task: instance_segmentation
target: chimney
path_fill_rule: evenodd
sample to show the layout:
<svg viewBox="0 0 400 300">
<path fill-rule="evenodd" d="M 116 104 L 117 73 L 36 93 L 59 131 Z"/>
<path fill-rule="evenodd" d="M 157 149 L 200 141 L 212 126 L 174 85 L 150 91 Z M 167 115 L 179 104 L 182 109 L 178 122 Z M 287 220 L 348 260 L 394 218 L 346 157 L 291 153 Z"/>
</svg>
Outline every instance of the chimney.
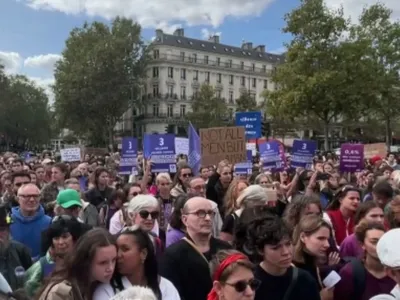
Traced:
<svg viewBox="0 0 400 300">
<path fill-rule="evenodd" d="M 216 43 L 219 43 L 220 41 L 220 37 L 217 35 L 212 35 L 214 36 L 210 36 L 208 41 Z"/>
<path fill-rule="evenodd" d="M 163 36 L 163 30 L 161 29 L 156 29 L 156 38 L 160 38 L 160 40 Z"/>
<path fill-rule="evenodd" d="M 255 50 L 258 52 L 265 53 L 265 45 L 260 45 L 256 47 Z"/>
<path fill-rule="evenodd" d="M 176 36 L 180 37 L 184 37 L 184 29 L 182 28 L 178 28 L 174 31 L 173 35 Z"/>
<path fill-rule="evenodd" d="M 242 49 L 247 50 L 252 50 L 253 47 L 253 43 L 249 42 L 245 42 L 243 41 L 242 45 Z"/>
</svg>

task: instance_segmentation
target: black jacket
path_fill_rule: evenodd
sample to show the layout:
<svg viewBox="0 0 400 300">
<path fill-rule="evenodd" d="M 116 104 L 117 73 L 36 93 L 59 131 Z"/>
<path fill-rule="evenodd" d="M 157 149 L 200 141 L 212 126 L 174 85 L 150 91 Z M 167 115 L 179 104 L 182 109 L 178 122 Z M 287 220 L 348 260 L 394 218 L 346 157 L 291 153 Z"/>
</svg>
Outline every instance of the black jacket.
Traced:
<svg viewBox="0 0 400 300">
<path fill-rule="evenodd" d="M 106 201 L 110 198 L 112 191 L 113 193 L 113 188 L 107 187 L 104 191 L 100 191 L 96 186 L 95 188 L 91 189 L 85 193 L 85 197 L 88 202 L 96 207 L 99 211 L 102 206 L 108 202 Z"/>
</svg>

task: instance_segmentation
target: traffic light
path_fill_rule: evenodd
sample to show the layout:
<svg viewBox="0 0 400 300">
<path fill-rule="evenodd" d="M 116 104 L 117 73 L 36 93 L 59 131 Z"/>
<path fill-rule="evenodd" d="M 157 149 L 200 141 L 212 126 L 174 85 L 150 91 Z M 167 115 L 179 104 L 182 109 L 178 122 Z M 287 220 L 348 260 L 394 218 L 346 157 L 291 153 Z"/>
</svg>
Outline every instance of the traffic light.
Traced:
<svg viewBox="0 0 400 300">
<path fill-rule="evenodd" d="M 262 136 L 265 136 L 267 139 L 271 134 L 271 125 L 270 123 L 266 121 L 262 121 Z"/>
</svg>

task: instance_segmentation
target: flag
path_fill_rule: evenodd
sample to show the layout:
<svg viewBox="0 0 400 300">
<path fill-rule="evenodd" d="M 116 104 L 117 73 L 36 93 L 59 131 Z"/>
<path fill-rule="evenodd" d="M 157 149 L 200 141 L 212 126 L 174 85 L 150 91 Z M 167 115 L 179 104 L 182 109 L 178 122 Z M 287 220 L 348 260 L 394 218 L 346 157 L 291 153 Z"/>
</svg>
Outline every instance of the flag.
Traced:
<svg viewBox="0 0 400 300">
<path fill-rule="evenodd" d="M 196 175 L 197 175 L 200 169 L 201 159 L 201 145 L 200 138 L 192 124 L 189 122 L 188 134 L 189 142 L 189 148 L 188 163 L 192 170 L 195 176 Z"/>
</svg>

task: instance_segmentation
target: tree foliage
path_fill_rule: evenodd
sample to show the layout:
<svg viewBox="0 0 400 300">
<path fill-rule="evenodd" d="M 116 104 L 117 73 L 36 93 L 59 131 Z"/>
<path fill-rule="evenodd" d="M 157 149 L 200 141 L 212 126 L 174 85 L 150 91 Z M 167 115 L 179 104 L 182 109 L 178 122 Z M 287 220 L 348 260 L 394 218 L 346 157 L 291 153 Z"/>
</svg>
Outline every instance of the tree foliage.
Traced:
<svg viewBox="0 0 400 300">
<path fill-rule="evenodd" d="M 325 148 L 329 148 L 329 125 L 345 114 L 352 114 L 357 110 L 365 95 L 361 87 L 363 83 L 363 73 L 370 71 L 367 64 L 359 64 L 364 55 L 363 46 L 363 41 L 352 41 L 344 38 L 345 34 L 349 28 L 349 21 L 344 18 L 342 10 L 332 11 L 326 7 L 323 0 L 301 0 L 301 5 L 285 16 L 286 26 L 283 32 L 290 33 L 293 37 L 292 41 L 288 44 L 285 62 L 276 69 L 273 79 L 279 88 L 269 96 L 275 101 L 281 101 L 285 107 L 285 111 L 293 117 L 301 117 L 319 120 L 324 129 L 325 139 Z"/>
<path fill-rule="evenodd" d="M 139 94 L 140 84 L 144 74 L 147 58 L 147 50 L 141 38 L 141 27 L 130 19 L 116 18 L 110 26 L 100 22 L 94 22 L 90 24 L 85 23 L 82 28 L 74 28 L 66 42 L 66 46 L 62 54 L 62 59 L 56 64 L 55 73 L 55 107 L 58 119 L 62 126 L 70 129 L 80 136 L 87 137 L 97 141 L 96 144 L 113 144 L 113 130 L 116 124 L 127 109 L 139 101 Z"/>
<path fill-rule="evenodd" d="M 205 84 L 200 87 L 198 94 L 194 96 L 192 104 L 192 111 L 187 114 L 187 120 L 191 122 L 197 128 L 209 128 L 214 127 L 225 126 L 229 120 L 227 104 L 225 103 L 223 99 L 217 97 L 214 88 L 207 84 Z"/>
<path fill-rule="evenodd" d="M 246 93 L 241 93 L 240 97 L 236 100 L 236 111 L 239 112 L 247 112 L 256 111 L 258 110 L 257 103 L 255 99 L 249 92 L 244 92 Z"/>
<path fill-rule="evenodd" d="M 51 137 L 51 114 L 49 110 L 48 98 L 43 89 L 37 86 L 23 75 L 7 76 L 4 72 L 4 68 L 0 64 L 0 132 L 3 137 L 1 142 L 5 143 L 7 150 L 12 146 L 15 150 L 24 149 L 28 147 L 40 147 L 49 142 Z"/>
</svg>

